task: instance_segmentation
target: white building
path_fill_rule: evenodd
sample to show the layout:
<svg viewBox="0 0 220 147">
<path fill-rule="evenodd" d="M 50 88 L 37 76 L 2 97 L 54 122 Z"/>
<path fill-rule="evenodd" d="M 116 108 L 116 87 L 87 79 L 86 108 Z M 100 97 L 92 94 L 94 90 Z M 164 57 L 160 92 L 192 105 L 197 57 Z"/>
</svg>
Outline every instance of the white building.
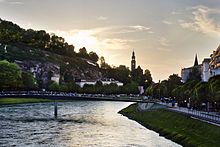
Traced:
<svg viewBox="0 0 220 147">
<path fill-rule="evenodd" d="M 210 64 L 209 62 L 209 67 L 210 77 L 217 75 L 220 75 L 220 46 L 219 46 L 216 51 L 212 52 L 214 53 L 210 55 L 211 59 Z"/>
<path fill-rule="evenodd" d="M 108 79 L 100 80 L 82 80 L 78 82 L 75 83 L 81 87 L 81 88 L 86 84 L 91 85 L 95 85 L 97 81 L 101 81 L 103 85 L 107 85 L 113 83 L 117 84 L 119 86 L 123 86 L 123 83 L 115 80 L 112 78 Z"/>
<path fill-rule="evenodd" d="M 198 63 L 197 54 L 195 57 L 194 65 L 192 67 L 184 68 L 181 70 L 181 75 L 182 81 L 184 84 L 187 80 L 190 72 L 192 72 L 193 68 L 197 68 L 199 72 L 202 72 L 201 69 L 202 71 L 201 64 L 199 66 Z"/>
<path fill-rule="evenodd" d="M 198 68 L 201 73 L 201 77 L 202 81 L 206 81 L 206 82 L 208 81 L 210 77 L 218 75 L 220 75 L 220 46 L 216 49 L 217 50 L 212 52 L 214 53 L 209 56 L 212 58 L 205 58 L 203 61 L 201 65 L 198 65 L 197 57 L 196 55 L 194 66 L 187 68 L 183 68 L 181 71 L 182 82 L 185 83 L 187 80 L 189 74 L 192 70 L 194 68 Z"/>
<path fill-rule="evenodd" d="M 207 58 L 205 58 L 202 63 L 201 69 L 202 67 L 201 73 L 201 77 L 202 81 L 206 81 L 207 82 L 210 77 L 209 66 L 209 62 L 210 64 L 211 59 Z"/>
<path fill-rule="evenodd" d="M 51 80 L 57 82 L 55 83 L 59 84 L 60 74 L 54 74 L 51 78 Z"/>
</svg>

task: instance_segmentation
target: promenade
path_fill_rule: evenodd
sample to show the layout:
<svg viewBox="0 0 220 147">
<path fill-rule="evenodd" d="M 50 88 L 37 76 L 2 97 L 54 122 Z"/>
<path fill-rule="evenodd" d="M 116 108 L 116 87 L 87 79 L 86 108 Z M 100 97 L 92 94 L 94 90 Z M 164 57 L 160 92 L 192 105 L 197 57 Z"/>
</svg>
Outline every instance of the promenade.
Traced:
<svg viewBox="0 0 220 147">
<path fill-rule="evenodd" d="M 193 118 L 196 118 L 201 120 L 206 121 L 215 125 L 220 126 L 220 117 L 219 113 L 213 112 L 200 111 L 200 110 L 189 109 L 184 107 L 180 107 L 176 106 L 172 107 L 172 103 L 167 103 L 159 102 L 159 104 L 163 105 L 168 106 L 167 109 L 167 110 L 176 112 L 186 114 Z"/>
</svg>

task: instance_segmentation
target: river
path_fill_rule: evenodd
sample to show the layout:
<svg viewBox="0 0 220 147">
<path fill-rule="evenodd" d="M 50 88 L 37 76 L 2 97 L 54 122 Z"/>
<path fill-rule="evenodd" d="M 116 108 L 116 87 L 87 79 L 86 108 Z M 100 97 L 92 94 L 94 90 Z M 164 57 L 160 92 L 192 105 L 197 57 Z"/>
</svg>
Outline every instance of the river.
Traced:
<svg viewBox="0 0 220 147">
<path fill-rule="evenodd" d="M 123 116 L 117 112 L 132 103 L 122 102 L 92 101 L 76 101 L 74 102 L 58 102 L 58 118 L 54 120 L 54 109 L 53 102 L 43 103 L 39 103 L 21 104 L 0 106 L 0 146 L 46 146 L 87 147 L 135 147 L 133 146 L 140 147 L 166 147 L 164 146 L 172 147 L 181 146 L 160 136 L 156 133 L 142 126 L 138 123 Z"/>
</svg>

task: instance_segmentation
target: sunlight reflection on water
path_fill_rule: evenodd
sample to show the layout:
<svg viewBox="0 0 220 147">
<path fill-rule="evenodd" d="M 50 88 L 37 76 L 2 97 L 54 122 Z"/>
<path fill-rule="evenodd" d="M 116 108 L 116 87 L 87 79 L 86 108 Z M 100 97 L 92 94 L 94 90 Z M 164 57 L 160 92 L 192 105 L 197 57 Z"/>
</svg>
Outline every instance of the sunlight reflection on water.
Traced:
<svg viewBox="0 0 220 147">
<path fill-rule="evenodd" d="M 83 146 L 97 146 L 104 147 L 102 146 L 114 147 L 118 146 L 122 147 L 133 146 L 143 147 L 150 146 L 148 147 L 157 146 L 179 146 L 179 145 L 158 135 L 158 134 L 145 128 L 139 124 L 120 115 L 116 112 L 132 103 L 118 102 L 78 101 L 74 102 L 58 102 L 58 120 L 54 119 L 53 112 L 54 108 L 52 103 L 43 103 L 23 104 L 3 106 L 0 107 L 0 145 L 5 146 L 10 146 L 14 145 L 23 146 L 76 146 L 82 147 Z"/>
</svg>

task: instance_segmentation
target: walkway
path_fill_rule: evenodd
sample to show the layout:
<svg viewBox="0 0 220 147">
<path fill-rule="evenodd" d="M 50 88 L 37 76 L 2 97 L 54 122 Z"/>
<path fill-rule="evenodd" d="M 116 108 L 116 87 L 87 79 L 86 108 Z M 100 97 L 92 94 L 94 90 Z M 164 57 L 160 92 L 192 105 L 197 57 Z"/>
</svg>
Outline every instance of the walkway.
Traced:
<svg viewBox="0 0 220 147">
<path fill-rule="evenodd" d="M 220 126 L 220 115 L 218 115 L 214 112 L 208 112 L 196 110 L 188 109 L 189 108 L 180 107 L 174 106 L 176 107 L 170 107 L 173 105 L 170 103 L 165 103 L 159 102 L 159 104 L 165 105 L 169 107 L 167 108 L 168 110 L 180 113 L 186 114 L 191 116 L 192 117 L 207 121 L 211 123 L 216 123 L 214 124 Z"/>
</svg>

